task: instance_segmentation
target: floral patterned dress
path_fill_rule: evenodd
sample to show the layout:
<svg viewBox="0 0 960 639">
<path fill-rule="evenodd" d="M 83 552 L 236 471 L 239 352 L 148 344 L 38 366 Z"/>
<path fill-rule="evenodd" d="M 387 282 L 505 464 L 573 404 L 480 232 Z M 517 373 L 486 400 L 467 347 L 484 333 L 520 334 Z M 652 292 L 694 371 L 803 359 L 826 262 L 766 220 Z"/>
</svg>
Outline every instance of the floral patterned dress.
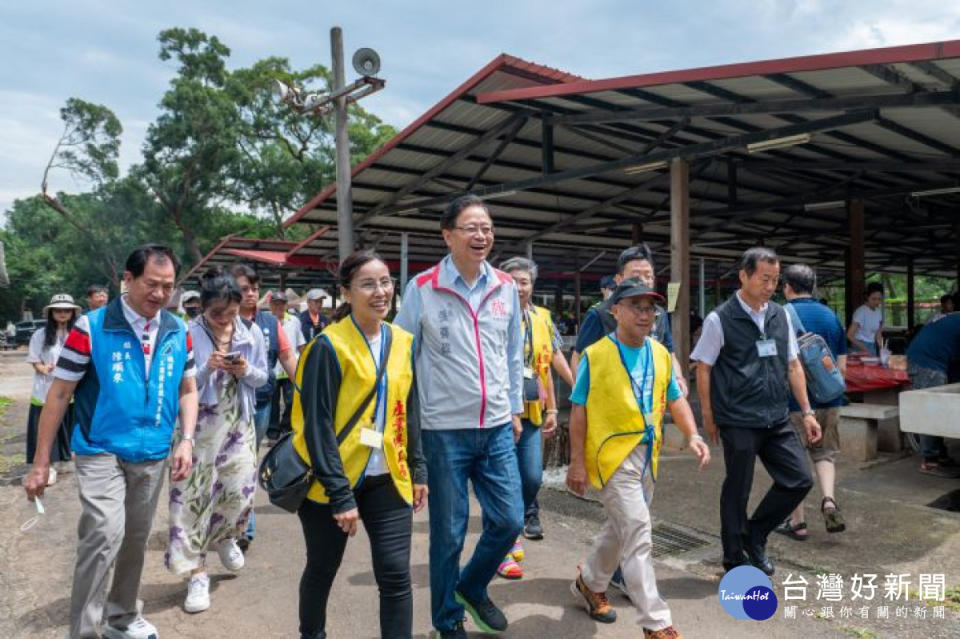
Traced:
<svg viewBox="0 0 960 639">
<path fill-rule="evenodd" d="M 240 536 L 245 529 L 252 509 L 257 471 L 257 458 L 255 448 L 255 430 L 253 420 L 243 421 L 238 391 L 238 382 L 232 375 L 222 374 L 218 405 L 200 405 L 195 437 L 193 468 L 187 479 L 172 483 L 170 490 L 170 516 L 169 545 L 165 557 L 166 567 L 180 576 L 203 566 L 206 550 L 215 550 L 222 541 Z"/>
</svg>

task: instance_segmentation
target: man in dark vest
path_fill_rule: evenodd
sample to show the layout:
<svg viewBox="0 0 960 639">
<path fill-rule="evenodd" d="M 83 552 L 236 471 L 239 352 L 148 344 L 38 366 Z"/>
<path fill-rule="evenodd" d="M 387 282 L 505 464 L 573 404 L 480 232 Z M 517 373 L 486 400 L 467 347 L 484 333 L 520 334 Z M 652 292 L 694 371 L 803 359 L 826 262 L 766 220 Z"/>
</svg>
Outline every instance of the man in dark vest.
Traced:
<svg viewBox="0 0 960 639">
<path fill-rule="evenodd" d="M 808 400 L 803 369 L 798 357 L 797 339 L 786 310 L 770 300 L 779 283 L 780 267 L 778 255 L 766 248 L 756 246 L 744 252 L 739 265 L 740 290 L 706 317 L 700 339 L 690 358 L 698 363 L 696 377 L 704 428 L 711 441 L 723 444 L 726 474 L 721 493 L 721 531 L 724 570 L 748 563 L 772 576 L 775 567 L 766 555 L 767 536 L 804 498 L 813 484 L 803 448 L 789 421 L 789 401 L 791 393 L 799 404 L 808 441 L 812 444 L 820 440 L 821 430 Z M 746 508 L 753 481 L 755 460 L 758 455 L 774 483 L 748 520 Z"/>
<path fill-rule="evenodd" d="M 327 326 L 328 322 L 327 318 L 321 312 L 325 295 L 323 289 L 315 288 L 309 290 L 306 294 L 307 310 L 303 311 L 299 316 L 302 332 L 305 340 L 308 342 L 321 332 Z"/>
<path fill-rule="evenodd" d="M 278 361 L 289 377 L 296 377 L 297 358 L 278 320 L 267 310 L 258 310 L 260 283 L 259 273 L 245 263 L 232 266 L 231 272 L 242 294 L 239 315 L 248 327 L 255 324 L 260 328 L 266 344 L 269 376 L 267 383 L 257 388 L 256 395 L 255 417 L 256 441 L 257 447 L 268 429 L 276 380 L 274 372 Z M 245 539 L 238 540 L 238 545 L 245 551 L 255 536 L 255 518 L 252 512 Z"/>
</svg>

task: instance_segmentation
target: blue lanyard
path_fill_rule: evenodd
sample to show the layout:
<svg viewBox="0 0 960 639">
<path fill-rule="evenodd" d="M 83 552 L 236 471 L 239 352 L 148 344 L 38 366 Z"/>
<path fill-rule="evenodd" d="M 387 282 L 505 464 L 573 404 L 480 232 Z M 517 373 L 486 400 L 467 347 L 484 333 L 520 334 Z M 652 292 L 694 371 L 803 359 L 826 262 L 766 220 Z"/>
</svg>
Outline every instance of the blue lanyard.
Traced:
<svg viewBox="0 0 960 639">
<path fill-rule="evenodd" d="M 380 380 L 377 389 L 377 394 L 375 404 L 375 409 L 373 417 L 375 429 L 379 430 L 377 418 L 378 414 L 385 414 L 387 374 L 386 371 Z M 378 361 L 375 357 L 366 336 L 362 331 L 351 314 L 351 319 L 357 329 L 361 334 L 368 347 L 373 361 L 375 372 L 379 373 L 379 368 Z M 380 356 L 379 361 L 381 366 L 384 359 L 385 349 L 385 328 L 381 322 L 380 337 Z"/>
<path fill-rule="evenodd" d="M 641 470 L 641 478 L 645 474 L 648 468 L 652 469 L 652 455 L 655 437 L 654 427 L 647 422 L 647 414 L 644 410 L 643 401 L 643 388 L 642 383 L 646 381 L 648 373 L 653 364 L 652 359 L 652 347 L 647 343 L 647 353 L 642 370 L 641 385 L 638 385 L 627 364 L 620 343 L 616 338 L 614 332 L 607 336 L 616 344 L 619 357 L 630 381 L 633 392 L 638 405 L 644 427 L 641 442 L 647 445 L 644 465 Z M 645 489 L 643 492 L 645 503 L 647 499 Z"/>
<path fill-rule="evenodd" d="M 646 422 L 643 400 L 643 384 L 646 380 L 652 364 L 652 352 L 648 344 L 641 372 L 641 384 L 638 384 L 627 364 L 620 343 L 614 336 L 614 333 L 607 336 L 616 344 L 618 353 L 622 366 L 626 372 L 641 413 L 644 417 L 644 422 Z"/>
<path fill-rule="evenodd" d="M 532 319 L 528 310 L 524 309 L 523 313 L 524 333 L 524 363 L 532 368 L 534 358 L 532 328 Z"/>
</svg>

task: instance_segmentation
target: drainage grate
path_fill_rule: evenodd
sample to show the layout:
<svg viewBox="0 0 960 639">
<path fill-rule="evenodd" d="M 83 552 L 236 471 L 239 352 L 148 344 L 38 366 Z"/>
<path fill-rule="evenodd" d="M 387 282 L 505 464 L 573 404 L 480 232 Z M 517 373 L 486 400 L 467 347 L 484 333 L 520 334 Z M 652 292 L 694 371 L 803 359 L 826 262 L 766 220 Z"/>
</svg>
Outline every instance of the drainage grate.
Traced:
<svg viewBox="0 0 960 639">
<path fill-rule="evenodd" d="M 960 512 L 960 488 L 946 493 L 927 505 L 929 507 L 952 512 Z"/>
<path fill-rule="evenodd" d="M 711 540 L 700 537 L 668 524 L 656 524 L 652 532 L 653 554 L 655 558 L 687 552 L 711 544 Z"/>
</svg>

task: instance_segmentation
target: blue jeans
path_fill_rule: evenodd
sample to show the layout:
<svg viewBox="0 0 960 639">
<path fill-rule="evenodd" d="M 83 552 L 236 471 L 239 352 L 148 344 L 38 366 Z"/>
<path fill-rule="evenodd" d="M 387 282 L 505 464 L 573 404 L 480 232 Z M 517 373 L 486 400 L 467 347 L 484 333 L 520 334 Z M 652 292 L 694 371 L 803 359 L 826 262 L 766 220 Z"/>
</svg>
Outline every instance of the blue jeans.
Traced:
<svg viewBox="0 0 960 639">
<path fill-rule="evenodd" d="M 497 427 L 489 428 L 446 430 L 424 430 L 421 435 L 428 468 L 430 523 L 430 572 L 432 621 L 435 628 L 442 631 L 452 629 L 464 616 L 464 608 L 455 601 L 454 591 L 458 591 L 472 601 L 488 600 L 487 587 L 503 558 L 512 546 L 523 525 L 523 509 L 520 477 L 511 423 Z M 482 533 L 471 558 L 461 572 L 460 559 L 467 530 L 469 512 L 468 479 L 472 484 L 482 510 Z"/>
<path fill-rule="evenodd" d="M 948 383 L 948 372 L 914 365 L 908 365 L 908 371 L 913 389 L 923 389 L 937 387 Z M 947 458 L 948 454 L 943 437 L 937 436 L 919 435 L 922 459 L 926 462 L 935 462 L 941 458 Z"/>
<path fill-rule="evenodd" d="M 523 419 L 523 432 L 516 444 L 516 451 L 521 480 L 524 511 L 525 517 L 538 512 L 536 501 L 537 494 L 541 486 L 543 473 L 542 448 L 542 440 L 541 429 L 533 425 L 529 420 Z"/>
<path fill-rule="evenodd" d="M 266 432 L 270 422 L 271 406 L 271 402 L 268 400 L 264 402 L 256 404 L 254 419 L 255 430 L 256 434 L 256 446 L 258 451 L 260 443 Z M 252 541 L 255 537 L 255 511 L 251 508 L 246 534 L 247 539 Z"/>
</svg>

